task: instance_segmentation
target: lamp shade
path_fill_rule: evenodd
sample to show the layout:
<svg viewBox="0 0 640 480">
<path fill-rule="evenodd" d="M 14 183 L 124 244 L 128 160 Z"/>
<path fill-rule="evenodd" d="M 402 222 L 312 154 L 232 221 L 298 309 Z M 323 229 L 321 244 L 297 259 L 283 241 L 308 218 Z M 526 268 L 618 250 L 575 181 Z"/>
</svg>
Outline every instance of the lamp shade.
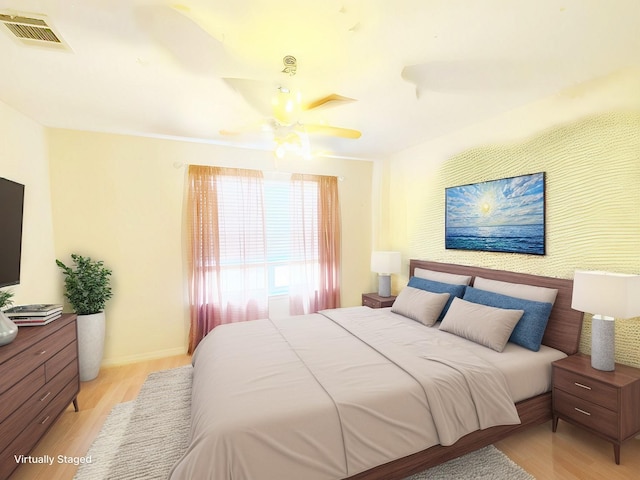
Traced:
<svg viewBox="0 0 640 480">
<path fill-rule="evenodd" d="M 401 256 L 400 252 L 388 251 L 373 251 L 371 257 L 371 271 L 381 274 L 391 274 L 400 272 L 401 266 Z"/>
<path fill-rule="evenodd" d="M 579 311 L 622 319 L 640 316 L 640 275 L 624 274 L 599 271 L 576 271 L 574 277 L 572 301 L 572 308 Z"/>
</svg>

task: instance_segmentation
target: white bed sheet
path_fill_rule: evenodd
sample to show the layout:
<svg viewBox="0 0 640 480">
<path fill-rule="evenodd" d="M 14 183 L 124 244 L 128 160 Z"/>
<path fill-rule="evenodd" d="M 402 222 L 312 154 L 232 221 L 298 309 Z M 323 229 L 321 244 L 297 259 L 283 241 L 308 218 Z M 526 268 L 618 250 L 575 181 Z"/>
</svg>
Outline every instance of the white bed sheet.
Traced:
<svg viewBox="0 0 640 480">
<path fill-rule="evenodd" d="M 503 352 L 498 352 L 447 332 L 438 330 L 439 322 L 432 327 L 427 327 L 401 315 L 393 313 L 390 308 L 383 308 L 380 312 L 401 321 L 414 324 L 417 331 L 428 329 L 423 334 L 442 336 L 449 341 L 467 349 L 499 369 L 504 375 L 514 402 L 518 402 L 547 392 L 551 390 L 551 363 L 567 356 L 564 352 L 542 345 L 538 352 L 534 352 L 518 345 L 508 342 Z"/>
<path fill-rule="evenodd" d="M 260 320 L 219 327 L 202 341 L 194 356 L 194 379 L 192 391 L 192 424 L 188 450 L 172 471 L 171 480 L 209 479 L 214 480 L 279 480 L 283 478 L 303 478 L 307 480 L 338 480 L 425 449 L 435 444 L 450 445 L 469 432 L 494 426 L 520 423 L 504 376 L 483 358 L 451 347 L 456 338 L 385 310 L 373 310 L 366 307 L 352 307 L 278 320 Z"/>
</svg>

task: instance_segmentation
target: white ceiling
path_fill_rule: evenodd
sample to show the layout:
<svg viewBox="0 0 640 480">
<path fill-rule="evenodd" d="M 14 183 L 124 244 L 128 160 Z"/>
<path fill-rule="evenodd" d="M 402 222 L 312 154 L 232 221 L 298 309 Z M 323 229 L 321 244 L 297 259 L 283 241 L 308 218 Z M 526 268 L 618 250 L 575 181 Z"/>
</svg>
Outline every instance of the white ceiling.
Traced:
<svg viewBox="0 0 640 480">
<path fill-rule="evenodd" d="M 296 86 L 309 101 L 335 92 L 358 101 L 302 113 L 302 123 L 322 123 L 362 131 L 361 139 L 348 139 L 311 135 L 311 149 L 339 156 L 368 159 L 379 158 L 486 118 L 625 68 L 640 67 L 640 0 L 177 0 L 173 2 L 145 0 L 0 0 L 0 13 L 43 15 L 69 47 L 65 50 L 23 45 L 0 24 L 0 100 L 45 126 L 138 135 L 174 137 L 272 149 L 273 134 L 259 128 L 266 115 L 255 109 L 222 78 L 246 78 L 264 82 L 266 95 L 279 85 Z M 281 72 L 285 55 L 294 55 L 299 63 L 294 78 Z M 238 135 L 221 135 L 219 130 L 246 131 Z M 404 73 L 404 66 L 418 65 Z"/>
</svg>

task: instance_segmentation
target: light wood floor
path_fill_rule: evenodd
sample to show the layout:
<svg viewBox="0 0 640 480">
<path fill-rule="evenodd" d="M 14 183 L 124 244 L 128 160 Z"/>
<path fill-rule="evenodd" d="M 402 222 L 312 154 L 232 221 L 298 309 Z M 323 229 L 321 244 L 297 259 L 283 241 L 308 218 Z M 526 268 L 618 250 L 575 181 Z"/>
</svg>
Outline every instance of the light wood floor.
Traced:
<svg viewBox="0 0 640 480">
<path fill-rule="evenodd" d="M 613 449 L 610 444 L 560 420 L 557 433 L 552 433 L 549 422 L 508 438 L 496 444 L 504 453 L 539 480 L 623 480 L 640 478 L 640 440 L 630 439 L 621 446 L 621 465 L 616 465 L 613 459 Z M 84 456 L 108 414 L 115 405 L 135 398 L 148 374 L 155 371 L 181 366 L 190 363 L 190 356 L 183 355 L 163 359 L 116 367 L 103 368 L 96 380 L 82 383 L 79 398 L 80 412 L 76 413 L 69 407 L 36 448 L 32 456 L 49 455 L 55 458 L 59 455 L 77 457 Z M 75 465 L 54 463 L 52 467 L 26 463 L 18 468 L 10 480 L 71 480 L 77 469 Z"/>
</svg>

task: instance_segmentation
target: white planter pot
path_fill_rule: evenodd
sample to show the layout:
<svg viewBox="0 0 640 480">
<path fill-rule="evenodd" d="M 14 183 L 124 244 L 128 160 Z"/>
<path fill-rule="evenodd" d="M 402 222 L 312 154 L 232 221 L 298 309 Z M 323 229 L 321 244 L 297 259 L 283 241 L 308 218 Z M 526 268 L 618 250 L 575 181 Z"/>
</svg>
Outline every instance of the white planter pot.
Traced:
<svg viewBox="0 0 640 480">
<path fill-rule="evenodd" d="M 95 379 L 98 375 L 103 356 L 105 335 L 105 316 L 104 312 L 88 315 L 78 315 L 77 319 L 78 339 L 79 367 L 79 375 L 81 381 L 87 381 Z"/>
</svg>

